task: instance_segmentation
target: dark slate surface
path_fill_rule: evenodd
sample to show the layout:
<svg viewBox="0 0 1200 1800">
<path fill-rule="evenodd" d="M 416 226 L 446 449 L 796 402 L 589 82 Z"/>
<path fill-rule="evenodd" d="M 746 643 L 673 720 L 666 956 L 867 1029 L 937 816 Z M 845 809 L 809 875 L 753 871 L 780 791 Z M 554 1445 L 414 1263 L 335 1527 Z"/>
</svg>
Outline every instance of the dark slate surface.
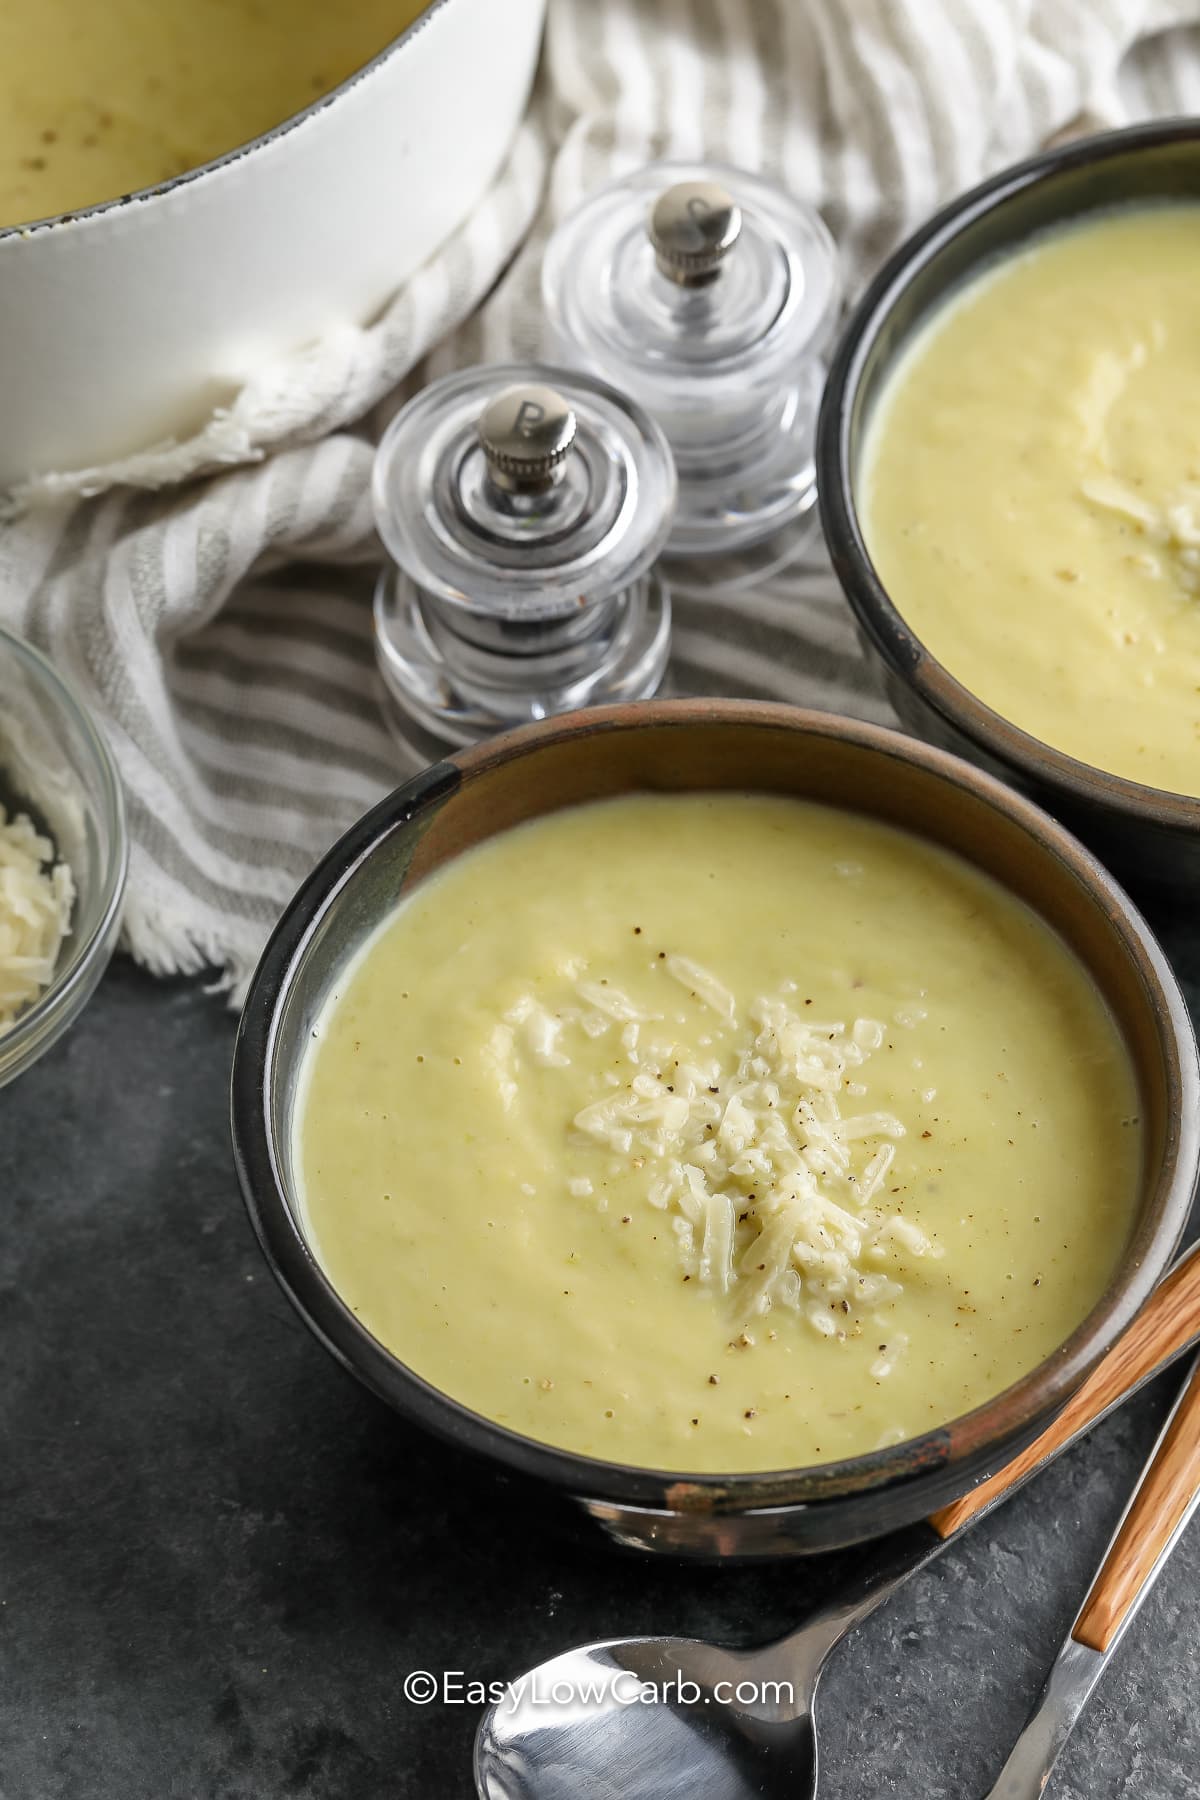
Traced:
<svg viewBox="0 0 1200 1800">
<path fill-rule="evenodd" d="M 70 1037 L 0 1098 L 0 1800 L 393 1800 L 469 1796 L 474 1707 L 408 1704 L 400 1683 L 415 1668 L 499 1679 L 581 1639 L 659 1629 L 754 1640 L 786 1629 L 837 1577 L 830 1563 L 745 1571 L 687 1568 L 623 1558 L 596 1541 L 571 1539 L 543 1505 L 408 1429 L 340 1373 L 293 1316 L 259 1258 L 234 1187 L 227 1138 L 225 1090 L 234 1024 L 220 1002 L 194 985 L 158 983 L 119 963 Z M 1169 1398 L 1170 1379 L 1109 1423 L 906 1588 L 837 1654 L 822 1694 L 823 1800 L 975 1800 L 987 1790 L 1072 1615 Z M 1200 1526 L 1184 1540 L 1079 1727 L 1050 1791 L 1062 1800 L 1183 1800 L 1200 1789 Z M 1180 920 L 1158 920 L 1196 999 L 1200 941 Z"/>
</svg>

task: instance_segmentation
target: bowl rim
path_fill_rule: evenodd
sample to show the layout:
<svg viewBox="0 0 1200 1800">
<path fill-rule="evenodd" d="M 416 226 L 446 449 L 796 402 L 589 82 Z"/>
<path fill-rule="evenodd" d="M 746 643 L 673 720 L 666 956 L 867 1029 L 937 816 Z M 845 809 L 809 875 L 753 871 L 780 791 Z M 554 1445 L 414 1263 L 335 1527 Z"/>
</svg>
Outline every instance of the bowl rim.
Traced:
<svg viewBox="0 0 1200 1800">
<path fill-rule="evenodd" d="M 1135 822 L 1191 833 L 1200 831 L 1200 798 L 1145 784 L 1089 764 L 1021 729 L 959 682 L 925 645 L 890 597 L 866 546 L 855 498 L 850 456 L 851 422 L 867 359 L 904 293 L 966 229 L 1040 184 L 1051 183 L 1065 173 L 1121 158 L 1134 151 L 1200 140 L 1199 119 L 1172 119 L 1113 130 L 1058 146 L 1003 170 L 954 199 L 904 240 L 869 284 L 845 326 L 831 364 L 818 421 L 816 455 L 818 498 L 822 526 L 837 578 L 859 624 L 890 670 L 947 724 L 1030 783 L 1050 785 L 1087 808 L 1102 808 Z"/>
<path fill-rule="evenodd" d="M 547 720 L 462 752 L 419 773 L 362 816 L 300 886 L 272 934 L 248 991 L 237 1033 L 230 1096 L 234 1161 L 250 1221 L 269 1265 L 302 1319 L 339 1362 L 405 1416 L 445 1439 L 576 1494 L 619 1504 L 745 1513 L 893 1489 L 924 1474 L 977 1460 L 992 1444 L 1026 1438 L 1065 1401 L 1131 1321 L 1165 1271 L 1186 1223 L 1200 1168 L 1200 1068 L 1189 1014 L 1172 969 L 1144 920 L 1112 876 L 1062 825 L 1007 785 L 953 755 L 881 726 L 769 702 L 717 700 L 656 701 L 592 709 Z M 1149 1234 L 1141 1256 L 1123 1261 L 1095 1307 L 1056 1351 L 1001 1394 L 947 1424 L 905 1443 L 851 1458 L 785 1470 L 689 1473 L 590 1457 L 531 1439 L 478 1414 L 417 1375 L 366 1331 L 320 1269 L 288 1202 L 276 1154 L 271 1120 L 273 1071 L 280 1017 L 296 970 L 330 907 L 366 859 L 395 832 L 435 811 L 465 784 L 570 737 L 715 724 L 774 729 L 804 739 L 841 738 L 941 777 L 1024 829 L 1113 924 L 1152 1010 L 1167 1077 L 1167 1132 L 1162 1167 L 1151 1175 Z"/>
<path fill-rule="evenodd" d="M 77 994 L 81 1005 L 94 984 L 94 959 L 97 947 L 110 942 L 123 901 L 129 862 L 129 844 L 124 794 L 112 752 L 78 691 L 41 650 L 12 629 L 0 624 L 0 653 L 8 652 L 29 670 L 73 721 L 92 758 L 101 789 L 101 804 L 111 833 L 112 848 L 105 867 L 96 917 L 85 938 L 75 940 L 68 965 L 18 1018 L 11 1029 L 0 1040 L 0 1060 L 5 1066 L 4 1083 L 12 1078 L 51 1045 L 59 1030 L 47 1030 L 48 1021 L 56 1015 L 61 1030 L 72 1018 Z"/>
<path fill-rule="evenodd" d="M 326 110 L 345 92 L 359 84 L 393 58 L 410 38 L 428 24 L 431 16 L 456 0 L 425 0 L 421 10 L 400 33 L 393 35 L 380 50 L 341 81 L 264 131 L 242 141 L 218 155 L 163 180 L 81 207 L 27 221 L 0 225 L 0 248 L 9 240 L 40 236 L 57 229 L 90 223 L 131 206 L 145 206 L 232 165 L 265 148 Z"/>
</svg>

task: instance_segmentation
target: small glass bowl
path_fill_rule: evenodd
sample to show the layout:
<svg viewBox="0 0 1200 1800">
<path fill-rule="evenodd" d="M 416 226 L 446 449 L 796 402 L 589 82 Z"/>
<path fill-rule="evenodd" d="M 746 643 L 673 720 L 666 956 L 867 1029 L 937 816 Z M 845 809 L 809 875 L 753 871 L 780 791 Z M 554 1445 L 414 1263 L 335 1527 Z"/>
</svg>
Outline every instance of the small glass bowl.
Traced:
<svg viewBox="0 0 1200 1800">
<path fill-rule="evenodd" d="M 0 1038 L 0 1087 L 25 1070 L 67 1030 L 92 994 L 112 954 L 117 937 L 128 862 L 128 843 L 122 793 L 113 758 L 79 698 L 38 650 L 0 626 L 0 799 L 10 815 L 24 811 L 54 841 L 56 857 L 69 864 L 76 890 L 69 935 L 64 939 L 53 981 Z"/>
</svg>

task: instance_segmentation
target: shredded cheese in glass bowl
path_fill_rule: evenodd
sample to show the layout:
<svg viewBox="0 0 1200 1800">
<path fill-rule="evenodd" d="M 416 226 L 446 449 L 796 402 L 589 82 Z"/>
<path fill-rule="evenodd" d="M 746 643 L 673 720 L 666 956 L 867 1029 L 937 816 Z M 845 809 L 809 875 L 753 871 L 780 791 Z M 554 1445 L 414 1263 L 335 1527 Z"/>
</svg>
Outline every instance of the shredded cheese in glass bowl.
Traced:
<svg viewBox="0 0 1200 1800">
<path fill-rule="evenodd" d="M 76 890 L 68 863 L 58 860 L 51 840 L 38 832 L 27 814 L 21 813 L 10 819 L 0 804 L 0 1037 L 7 1034 L 27 1007 L 52 983 L 63 942 L 68 935 Z"/>
<path fill-rule="evenodd" d="M 127 863 L 127 842 L 121 790 L 113 761 L 80 696 L 35 647 L 0 627 L 0 1086 L 33 1063 L 71 1024 L 95 988 L 116 943 Z"/>
</svg>

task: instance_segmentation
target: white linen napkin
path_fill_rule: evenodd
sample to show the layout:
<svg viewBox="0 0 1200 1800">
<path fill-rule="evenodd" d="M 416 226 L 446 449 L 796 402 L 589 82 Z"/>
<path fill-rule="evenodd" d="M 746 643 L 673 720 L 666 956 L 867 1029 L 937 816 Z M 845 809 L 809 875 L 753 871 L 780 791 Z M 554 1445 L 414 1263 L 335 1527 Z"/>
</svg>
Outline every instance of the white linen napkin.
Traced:
<svg viewBox="0 0 1200 1800">
<path fill-rule="evenodd" d="M 235 995 L 243 988 L 275 916 L 316 857 L 359 812 L 407 772 L 378 710 L 369 632 L 370 565 L 375 555 L 367 496 L 372 439 L 390 397 L 456 365 L 545 352 L 538 297 L 540 252 L 550 228 L 593 186 L 660 155 L 705 156 L 766 172 L 821 209 L 838 241 L 851 295 L 885 253 L 938 204 L 983 176 L 1056 138 L 1157 115 L 1200 111 L 1200 0 L 745 0 L 552 0 L 535 101 L 498 180 L 480 209 L 367 331 L 348 327 L 288 363 L 267 369 L 195 438 L 110 467 L 38 481 L 0 532 L 0 618 L 31 638 L 76 682 L 106 731 L 127 789 L 133 845 L 124 939 L 136 958 L 162 973 L 216 967 Z M 685 691 L 764 695 L 886 719 L 887 707 L 857 652 L 847 614 L 826 569 L 793 571 L 731 601 L 679 604 L 673 683 Z"/>
</svg>

